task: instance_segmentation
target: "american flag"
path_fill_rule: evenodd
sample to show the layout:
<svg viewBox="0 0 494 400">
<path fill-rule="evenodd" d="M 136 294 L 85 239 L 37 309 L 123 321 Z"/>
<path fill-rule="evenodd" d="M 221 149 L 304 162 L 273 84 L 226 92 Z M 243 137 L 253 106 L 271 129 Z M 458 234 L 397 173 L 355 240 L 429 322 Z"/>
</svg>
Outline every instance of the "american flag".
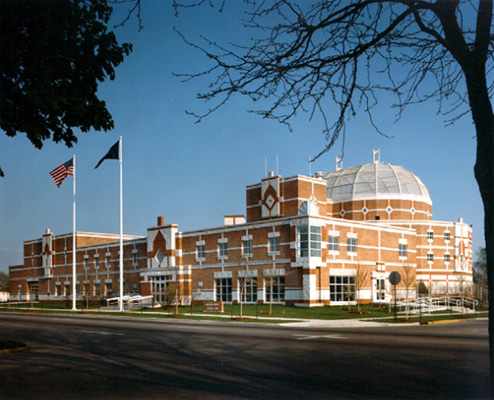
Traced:
<svg viewBox="0 0 494 400">
<path fill-rule="evenodd" d="M 60 186 L 65 178 L 69 175 L 74 175 L 73 159 L 70 159 L 70 160 L 59 166 L 52 171 L 51 170 L 50 175 L 54 181 L 57 187 L 61 187 Z"/>
</svg>

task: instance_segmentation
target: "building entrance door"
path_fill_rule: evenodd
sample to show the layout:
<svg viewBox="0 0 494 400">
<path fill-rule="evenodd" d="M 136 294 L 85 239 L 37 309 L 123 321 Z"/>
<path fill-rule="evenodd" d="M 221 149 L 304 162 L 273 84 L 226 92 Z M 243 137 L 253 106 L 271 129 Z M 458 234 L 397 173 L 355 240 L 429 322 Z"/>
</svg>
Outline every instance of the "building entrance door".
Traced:
<svg viewBox="0 0 494 400">
<path fill-rule="evenodd" d="M 378 278 L 374 280 L 373 301 L 376 302 L 385 302 L 386 298 L 386 279 L 384 278 Z"/>
<path fill-rule="evenodd" d="M 29 285 L 30 299 L 35 301 L 39 301 L 39 288 L 38 283 L 30 283 Z"/>
<path fill-rule="evenodd" d="M 154 297 L 154 301 L 162 305 L 167 305 L 168 286 L 168 282 L 165 276 L 152 276 L 152 294 Z"/>
</svg>

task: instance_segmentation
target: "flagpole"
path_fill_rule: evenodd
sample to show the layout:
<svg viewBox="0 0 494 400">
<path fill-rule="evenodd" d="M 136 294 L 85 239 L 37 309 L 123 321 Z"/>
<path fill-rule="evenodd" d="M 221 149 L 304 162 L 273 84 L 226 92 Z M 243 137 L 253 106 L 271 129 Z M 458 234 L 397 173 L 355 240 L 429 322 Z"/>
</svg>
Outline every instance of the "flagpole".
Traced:
<svg viewBox="0 0 494 400">
<path fill-rule="evenodd" d="M 120 281 L 120 312 L 123 312 L 123 205 L 122 174 L 122 170 L 123 172 L 122 163 L 123 154 L 122 149 L 122 138 L 120 135 L 119 144 L 119 153 L 120 175 L 120 255 L 119 259 Z"/>
<path fill-rule="evenodd" d="M 73 280 L 72 284 L 73 292 L 73 305 L 72 310 L 75 311 L 77 310 L 76 305 L 76 157 L 74 154 L 73 159 L 73 245 L 73 266 L 72 264 Z"/>
</svg>

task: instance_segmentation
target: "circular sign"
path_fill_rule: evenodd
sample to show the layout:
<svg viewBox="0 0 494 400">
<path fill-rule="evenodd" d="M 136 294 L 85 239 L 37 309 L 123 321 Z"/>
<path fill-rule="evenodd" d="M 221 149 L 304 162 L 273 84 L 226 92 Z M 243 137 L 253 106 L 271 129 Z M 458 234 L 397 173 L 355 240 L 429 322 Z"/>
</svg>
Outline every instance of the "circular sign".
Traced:
<svg viewBox="0 0 494 400">
<path fill-rule="evenodd" d="M 399 272 L 393 271 L 395 272 L 391 272 L 389 276 L 389 281 L 392 285 L 396 285 L 399 284 L 401 280 L 401 276 Z"/>
</svg>

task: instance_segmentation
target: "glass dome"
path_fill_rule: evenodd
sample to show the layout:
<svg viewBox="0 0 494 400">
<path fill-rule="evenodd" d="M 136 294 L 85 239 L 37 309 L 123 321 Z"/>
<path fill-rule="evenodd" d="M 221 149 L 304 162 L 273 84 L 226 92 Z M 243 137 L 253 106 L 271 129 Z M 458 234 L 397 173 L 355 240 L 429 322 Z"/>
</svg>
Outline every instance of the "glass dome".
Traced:
<svg viewBox="0 0 494 400">
<path fill-rule="evenodd" d="M 376 162 L 360 166 L 343 169 L 318 175 L 327 181 L 327 193 L 328 197 L 337 202 L 373 198 L 388 198 L 425 201 L 424 202 L 432 205 L 432 201 L 426 187 L 420 179 L 415 175 L 401 166 L 379 163 Z"/>
</svg>

